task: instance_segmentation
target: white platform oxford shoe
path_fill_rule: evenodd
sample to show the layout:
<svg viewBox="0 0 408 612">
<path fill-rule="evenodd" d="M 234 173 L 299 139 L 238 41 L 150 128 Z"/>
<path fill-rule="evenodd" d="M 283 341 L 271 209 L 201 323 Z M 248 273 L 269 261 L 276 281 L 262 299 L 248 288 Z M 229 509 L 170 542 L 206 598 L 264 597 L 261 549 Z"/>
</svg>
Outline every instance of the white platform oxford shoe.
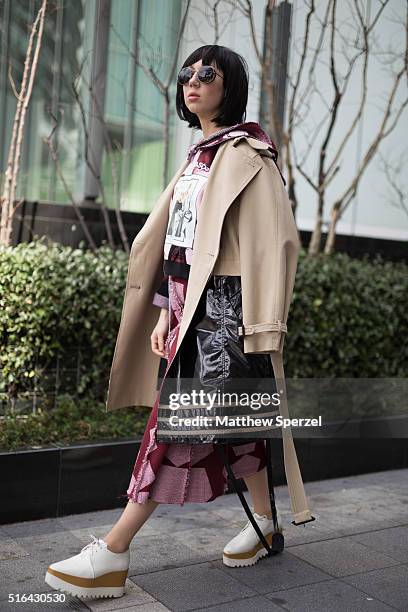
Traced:
<svg viewBox="0 0 408 612">
<path fill-rule="evenodd" d="M 223 563 L 230 567 L 240 567 L 254 565 L 259 559 L 268 555 L 268 553 L 259 538 L 249 519 L 242 529 L 242 530 L 225 545 L 223 552 Z M 269 545 L 272 546 L 272 537 L 275 532 L 273 520 L 268 518 L 267 515 L 260 515 L 253 511 L 254 518 L 259 526 Z M 276 508 L 278 527 L 278 531 L 282 533 L 283 529 L 279 527 L 280 523 L 280 518 L 278 510 Z"/>
<path fill-rule="evenodd" d="M 79 554 L 52 564 L 48 567 L 45 578 L 45 582 L 54 589 L 68 593 L 74 596 L 87 598 L 112 597 L 121 597 L 125 592 L 125 585 L 130 563 L 130 549 L 122 553 L 116 553 L 109 550 L 104 540 L 91 535 L 92 542 L 83 547 Z"/>
</svg>

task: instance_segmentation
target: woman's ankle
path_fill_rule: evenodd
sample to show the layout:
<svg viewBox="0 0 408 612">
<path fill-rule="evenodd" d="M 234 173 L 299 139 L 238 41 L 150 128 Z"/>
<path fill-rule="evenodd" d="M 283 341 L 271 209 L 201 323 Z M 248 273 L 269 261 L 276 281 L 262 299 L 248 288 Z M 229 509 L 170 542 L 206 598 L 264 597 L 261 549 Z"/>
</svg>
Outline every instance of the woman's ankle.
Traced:
<svg viewBox="0 0 408 612">
<path fill-rule="evenodd" d="M 105 537 L 102 539 L 106 542 L 108 550 L 114 553 L 122 553 L 127 551 L 129 547 L 129 545 L 115 541 L 111 541 L 109 537 Z"/>
<path fill-rule="evenodd" d="M 272 515 L 271 510 L 267 510 L 257 511 L 254 507 L 254 512 L 255 512 L 260 516 L 264 516 L 266 515 L 268 519 L 272 520 Z"/>
</svg>

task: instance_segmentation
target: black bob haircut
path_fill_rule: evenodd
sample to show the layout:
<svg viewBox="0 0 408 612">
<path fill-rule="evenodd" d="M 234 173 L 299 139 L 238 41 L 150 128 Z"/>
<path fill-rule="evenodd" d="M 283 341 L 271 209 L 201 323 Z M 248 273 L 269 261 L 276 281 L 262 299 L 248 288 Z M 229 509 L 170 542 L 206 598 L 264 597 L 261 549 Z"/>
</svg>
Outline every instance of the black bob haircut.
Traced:
<svg viewBox="0 0 408 612">
<path fill-rule="evenodd" d="M 187 57 L 182 67 L 190 66 L 201 59 L 203 65 L 210 65 L 214 60 L 217 67 L 223 71 L 224 97 L 217 116 L 212 121 L 218 126 L 231 126 L 245 121 L 248 96 L 248 69 L 246 61 L 242 56 L 227 47 L 218 45 L 206 45 L 198 48 Z M 188 128 L 202 128 L 198 116 L 188 109 L 184 101 L 183 86 L 177 83 L 176 106 L 178 116 L 184 121 L 188 121 Z"/>
</svg>

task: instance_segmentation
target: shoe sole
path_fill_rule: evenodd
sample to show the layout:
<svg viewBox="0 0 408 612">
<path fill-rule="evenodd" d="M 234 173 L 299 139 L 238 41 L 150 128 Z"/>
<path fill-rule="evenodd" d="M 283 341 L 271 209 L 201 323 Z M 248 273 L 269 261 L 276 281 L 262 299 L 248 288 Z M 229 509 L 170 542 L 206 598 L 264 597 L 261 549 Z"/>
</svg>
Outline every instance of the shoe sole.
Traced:
<svg viewBox="0 0 408 612">
<path fill-rule="evenodd" d="M 125 586 L 128 570 L 111 572 L 94 579 L 84 578 L 70 575 L 48 568 L 45 578 L 45 582 L 54 589 L 61 591 L 74 596 L 89 598 L 114 597 L 115 598 L 123 596 L 125 592 Z"/>
<path fill-rule="evenodd" d="M 268 555 L 268 552 L 260 541 L 252 550 L 241 553 L 223 553 L 223 562 L 226 566 L 231 567 L 243 567 L 250 566 L 256 564 L 258 560 Z M 269 546 L 272 546 L 272 539 L 273 533 L 271 532 L 265 536 Z"/>
</svg>

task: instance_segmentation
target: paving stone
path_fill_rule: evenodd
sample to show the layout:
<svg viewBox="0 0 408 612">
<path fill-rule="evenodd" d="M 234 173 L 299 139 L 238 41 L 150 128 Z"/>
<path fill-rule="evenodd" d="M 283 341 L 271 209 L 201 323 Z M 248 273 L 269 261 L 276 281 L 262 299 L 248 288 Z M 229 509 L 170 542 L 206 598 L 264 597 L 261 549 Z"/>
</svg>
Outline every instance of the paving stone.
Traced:
<svg viewBox="0 0 408 612">
<path fill-rule="evenodd" d="M 88 607 L 78 599 L 69 597 L 67 594 L 65 599 L 60 599 L 47 602 L 45 601 L 36 603 L 32 602 L 17 603 L 12 603 L 4 601 L 0 601 L 0 606 L 1 612 L 15 612 L 19 610 L 26 612 L 42 612 L 46 611 L 55 612 L 61 610 L 74 610 L 89 611 Z"/>
<path fill-rule="evenodd" d="M 330 518 L 325 515 L 319 515 L 319 513 L 314 510 L 312 513 L 316 520 L 312 522 L 297 526 L 293 525 L 290 521 L 283 522 L 285 541 L 285 546 L 288 547 L 305 543 L 330 539 L 334 537 L 342 535 L 343 532 L 330 521 Z"/>
<path fill-rule="evenodd" d="M 276 606 L 273 602 L 262 596 L 258 596 L 256 597 L 250 597 L 225 603 L 226 604 L 218 604 L 214 606 L 206 607 L 197 609 L 193 612 L 231 612 L 233 609 L 233 612 L 270 612 L 279 611 L 283 610 L 280 606 Z"/>
<path fill-rule="evenodd" d="M 305 488 L 308 495 L 317 492 L 322 492 L 337 491 L 344 488 L 364 488 L 367 486 L 385 486 L 391 490 L 396 489 L 401 489 L 407 473 L 406 468 L 392 470 L 385 470 L 378 472 L 367 473 L 343 477 L 314 481 L 305 482 Z"/>
<path fill-rule="evenodd" d="M 0 608 L 1 612 L 6 609 L 41 610 L 48 609 L 53 610 L 63 608 L 75 609 L 82 610 L 87 608 L 76 598 L 63 594 L 62 600 L 50 602 L 31 603 L 29 602 L 14 604 L 8 602 L 10 593 L 22 595 L 26 595 L 44 593 L 50 593 L 59 598 L 62 593 L 58 593 L 46 584 L 44 580 L 46 571 L 46 567 L 41 563 L 35 560 L 32 556 L 22 558 L 5 560 L 1 564 L 0 599 Z"/>
<path fill-rule="evenodd" d="M 220 507 L 213 511 L 212 513 L 216 519 L 224 524 L 228 524 L 236 526 L 242 524 L 246 515 L 243 510 L 241 506 L 241 509 L 234 505 L 229 508 L 225 507 Z"/>
<path fill-rule="evenodd" d="M 136 606 L 132 605 L 128 607 L 117 608 L 117 609 L 137 612 L 171 612 L 171 610 L 159 602 L 153 601 L 148 603 Z"/>
<path fill-rule="evenodd" d="M 367 571 L 387 566 L 396 565 L 397 561 L 391 557 L 381 553 L 376 553 L 349 537 L 343 537 L 330 540 L 290 547 L 290 553 L 336 577 L 341 576 L 345 576 L 356 572 Z"/>
<path fill-rule="evenodd" d="M 60 517 L 56 520 L 61 528 L 68 530 L 74 530 L 84 528 L 90 528 L 103 526 L 107 526 L 109 528 L 115 524 L 120 517 L 123 511 L 121 508 L 117 509 L 90 512 L 79 514 L 73 514 Z"/>
<path fill-rule="evenodd" d="M 275 592 L 266 596 L 271 601 L 285 610 L 289 610 L 292 612 L 338 612 L 342 611 L 363 612 L 385 612 L 393 610 L 393 608 L 383 603 L 368 596 L 364 593 L 338 579 L 333 579 L 311 585 L 302 586 Z"/>
<path fill-rule="evenodd" d="M 351 539 L 360 543 L 369 548 L 382 553 L 404 563 L 408 563 L 408 527 L 400 526 L 377 531 L 372 531 L 367 533 L 351 536 Z"/>
<path fill-rule="evenodd" d="M 319 510 L 315 511 L 311 508 L 312 515 L 316 518 L 315 522 L 311 523 L 311 527 L 319 528 L 324 532 L 331 535 L 333 537 L 344 535 L 348 533 L 352 524 L 345 512 L 340 511 L 336 513 L 325 511 L 319 508 Z M 356 523 L 360 526 L 358 518 Z M 308 526 L 306 523 L 306 530 Z"/>
<path fill-rule="evenodd" d="M 292 555 L 289 551 L 284 550 L 283 552 L 269 558 L 265 557 L 261 559 L 253 566 L 232 568 L 223 564 L 222 560 L 210 563 L 212 566 L 226 573 L 231 577 L 252 588 L 260 594 L 264 594 L 300 585 L 311 584 L 324 580 L 330 579 L 331 576 L 319 569 L 303 561 Z"/>
<path fill-rule="evenodd" d="M 88 608 L 94 612 L 107 612 L 113 610 L 132 609 L 137 606 L 137 610 L 139 611 L 142 604 L 149 604 L 153 606 L 158 602 L 150 595 L 128 578 L 125 585 L 125 593 L 121 598 L 97 599 L 86 599 L 79 597 L 78 599 L 84 602 Z M 159 610 L 164 610 L 168 609 L 163 607 L 155 609 Z"/>
<path fill-rule="evenodd" d="M 15 558 L 23 557 L 29 554 L 17 541 L 9 537 L 2 536 L 0 539 L 0 561 Z"/>
<path fill-rule="evenodd" d="M 25 537 L 32 535 L 46 535 L 61 532 L 61 526 L 56 519 L 42 519 L 37 521 L 25 521 L 16 523 L 4 524 L 1 528 L 3 533 L 9 537 L 14 538 Z"/>
<path fill-rule="evenodd" d="M 171 612 L 169 609 L 159 602 L 155 601 L 156 602 L 152 602 L 138 606 L 135 608 L 131 607 L 136 611 L 134 612 Z"/>
<path fill-rule="evenodd" d="M 175 533 L 192 530 L 192 529 L 208 527 L 209 523 L 217 524 L 219 517 L 211 511 L 195 513 L 179 509 L 178 514 L 167 515 L 163 516 L 156 516 L 154 512 L 148 522 L 141 528 L 149 527 L 145 531 L 143 535 L 163 533 Z"/>
<path fill-rule="evenodd" d="M 45 572 L 49 564 L 62 560 L 77 554 L 80 552 L 82 545 L 81 541 L 70 532 L 64 531 L 58 533 L 35 535 L 28 537 L 18 538 L 18 544 L 23 550 L 38 562 L 42 564 Z"/>
<path fill-rule="evenodd" d="M 137 537 L 133 540 L 130 548 L 131 556 L 129 576 L 133 576 L 150 572 L 156 572 L 160 570 L 166 570 L 171 568 L 180 567 L 196 563 L 201 561 L 200 554 L 188 547 L 183 545 L 181 541 L 176 541 L 174 536 L 159 534 L 154 536 Z"/>
<path fill-rule="evenodd" d="M 204 606 L 209 607 L 256 595 L 255 590 L 245 585 L 208 563 L 200 563 L 200 564 L 142 575 L 131 577 L 133 581 L 174 612 L 192 610 Z M 235 610 L 235 603 L 230 609 Z"/>
<path fill-rule="evenodd" d="M 363 591 L 369 595 L 378 599 L 404 612 L 408 611 L 408 567 L 403 565 L 393 567 L 385 568 L 368 572 L 365 572 L 343 578 L 344 581 Z"/>
<path fill-rule="evenodd" d="M 328 509 L 332 508 L 334 503 L 338 505 L 340 500 L 342 507 L 350 504 L 359 505 L 364 501 L 365 502 L 369 501 L 374 502 L 379 499 L 382 487 L 375 485 L 367 485 L 360 487 L 352 486 L 339 488 L 338 490 L 334 489 L 330 491 L 322 492 L 310 496 L 309 499 L 313 499 L 314 502 L 318 504 L 321 509 Z"/>
<path fill-rule="evenodd" d="M 175 534 L 175 540 L 181 542 L 195 552 L 203 560 L 215 560 L 221 558 L 224 547 L 230 539 L 232 539 L 238 533 L 239 528 L 232 526 L 226 527 L 215 526 L 211 527 L 202 528 L 187 532 L 180 532 Z"/>
<path fill-rule="evenodd" d="M 8 559 L 1 562 L 0 600 L 8 600 L 8 593 L 37 593 L 45 591 L 47 587 L 44 581 L 45 571 L 44 566 L 38 562 L 30 555 L 15 559 Z"/>
</svg>

